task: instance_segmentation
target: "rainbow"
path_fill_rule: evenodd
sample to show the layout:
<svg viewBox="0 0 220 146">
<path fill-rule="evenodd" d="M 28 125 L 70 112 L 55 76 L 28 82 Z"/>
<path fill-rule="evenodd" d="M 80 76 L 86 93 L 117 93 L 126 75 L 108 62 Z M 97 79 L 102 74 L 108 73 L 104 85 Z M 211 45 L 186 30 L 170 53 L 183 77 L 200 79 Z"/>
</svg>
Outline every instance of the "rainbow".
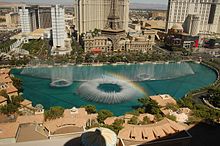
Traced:
<svg viewBox="0 0 220 146">
<path fill-rule="evenodd" d="M 128 82 L 135 88 L 140 92 L 143 94 L 145 95 L 143 96 L 147 96 L 148 95 L 144 88 L 139 85 L 136 83 L 135 83 L 128 78 L 122 75 L 110 72 L 108 72 L 106 76 L 107 76 L 119 79 L 119 80 L 123 80 Z"/>
</svg>

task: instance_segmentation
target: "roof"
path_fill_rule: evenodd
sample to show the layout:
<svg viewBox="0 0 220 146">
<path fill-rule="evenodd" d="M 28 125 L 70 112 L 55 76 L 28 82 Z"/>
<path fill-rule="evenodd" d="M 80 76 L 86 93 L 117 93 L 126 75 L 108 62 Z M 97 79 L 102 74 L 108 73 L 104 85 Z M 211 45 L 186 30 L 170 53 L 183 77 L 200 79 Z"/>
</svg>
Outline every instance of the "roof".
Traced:
<svg viewBox="0 0 220 146">
<path fill-rule="evenodd" d="M 183 113 L 188 114 L 188 115 L 192 113 L 191 109 L 184 107 L 186 108 L 179 108 L 179 111 Z"/>
<path fill-rule="evenodd" d="M 10 73 L 10 69 L 8 68 L 3 68 L 1 69 L 0 70 L 0 74 L 9 74 Z"/>
<path fill-rule="evenodd" d="M 125 124 L 123 129 L 120 131 L 119 132 L 118 137 L 124 140 L 139 141 L 146 141 L 144 142 L 155 140 L 159 138 L 164 137 L 168 135 L 173 134 L 177 132 L 185 130 L 185 127 L 182 125 L 170 120 L 166 118 L 165 118 L 157 123 L 146 125 L 135 125 Z"/>
<path fill-rule="evenodd" d="M 171 110 L 166 108 L 167 107 L 164 107 L 160 108 L 161 112 L 165 115 L 170 115 Z"/>
<path fill-rule="evenodd" d="M 32 106 L 32 101 L 25 99 L 20 103 L 20 105 L 25 106 L 27 106 L 31 104 Z"/>
<path fill-rule="evenodd" d="M 166 23 L 165 21 L 159 20 L 146 20 L 144 21 L 146 29 L 148 27 L 150 27 L 152 29 L 165 29 Z"/>
<path fill-rule="evenodd" d="M 171 29 L 183 30 L 183 28 L 181 24 L 176 23 L 176 24 L 173 25 Z"/>
<path fill-rule="evenodd" d="M 163 94 L 165 95 L 160 95 L 150 96 L 150 100 L 151 99 L 157 102 L 159 106 L 165 107 L 163 106 L 165 106 L 169 103 L 170 104 L 177 104 L 175 99 L 169 95 L 167 94 Z"/>
<path fill-rule="evenodd" d="M 8 94 L 13 93 L 18 91 L 18 89 L 16 87 L 15 88 L 13 84 L 8 84 L 8 88 L 7 86 L 6 90 Z"/>
<path fill-rule="evenodd" d="M 142 121 L 143 121 L 144 117 L 149 117 L 147 118 L 151 121 L 154 121 L 155 116 L 151 114 L 146 113 L 144 114 L 140 114 L 138 117 L 139 120 Z"/>
<path fill-rule="evenodd" d="M 30 35 L 36 36 L 37 35 L 42 35 L 45 31 L 45 29 L 40 29 L 42 28 L 38 29 L 37 29 L 30 33 Z"/>
<path fill-rule="evenodd" d="M 129 114 L 125 114 L 124 117 L 126 119 L 130 119 L 135 115 Z"/>
<path fill-rule="evenodd" d="M 5 83 L 12 83 L 12 81 L 9 75 L 7 74 L 0 74 L 0 82 Z"/>
<path fill-rule="evenodd" d="M 101 128 L 93 128 L 88 130 L 84 133 L 83 133 L 81 137 L 81 141 L 84 146 L 115 146 L 117 142 L 117 136 L 112 130 L 105 128 L 99 127 Z"/>
<path fill-rule="evenodd" d="M 31 141 L 41 140 L 48 139 L 47 137 L 47 133 L 42 129 L 42 127 L 36 124 L 24 124 L 19 126 L 19 131 L 16 137 L 16 142 L 20 142 Z"/>
<path fill-rule="evenodd" d="M 14 122 L 12 123 L 6 123 L 0 124 L 0 139 L 13 138 L 17 137 L 16 136 L 16 135 L 19 125 L 19 124 Z"/>
<path fill-rule="evenodd" d="M 13 93 L 18 91 L 17 88 L 16 89 L 12 83 L 12 81 L 9 75 L 10 71 L 10 69 L 4 68 L 5 69 L 0 69 L 0 90 L 6 90 L 6 91 L 8 94 Z"/>
<path fill-rule="evenodd" d="M 6 98 L 2 96 L 0 96 L 0 103 L 7 101 L 7 98 Z"/>
<path fill-rule="evenodd" d="M 38 115 L 34 115 L 26 116 L 28 115 L 22 116 L 18 116 L 16 122 L 20 124 L 35 123 L 43 123 L 44 121 L 44 114 L 36 114 Z"/>
<path fill-rule="evenodd" d="M 108 117 L 108 118 L 104 120 L 104 123 L 108 125 L 110 125 L 114 123 L 114 121 L 118 118 L 116 117 Z"/>
<path fill-rule="evenodd" d="M 80 127 L 86 126 L 87 121 L 89 120 L 96 119 L 97 115 L 98 114 L 90 114 L 92 115 L 87 114 L 87 113 L 84 108 L 79 108 L 76 113 L 72 113 L 70 109 L 66 109 L 64 112 L 63 117 L 53 120 L 46 121 L 43 125 L 52 133 L 50 134 L 55 134 L 57 130 L 58 130 L 67 126 L 71 126 Z"/>
</svg>

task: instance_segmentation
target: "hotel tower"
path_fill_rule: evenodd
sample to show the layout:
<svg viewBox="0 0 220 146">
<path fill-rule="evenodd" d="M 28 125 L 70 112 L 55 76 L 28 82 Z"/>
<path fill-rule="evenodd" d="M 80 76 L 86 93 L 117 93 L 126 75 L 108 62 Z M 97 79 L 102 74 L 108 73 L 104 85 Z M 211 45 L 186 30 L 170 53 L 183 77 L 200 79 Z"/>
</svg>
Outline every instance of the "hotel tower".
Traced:
<svg viewBox="0 0 220 146">
<path fill-rule="evenodd" d="M 182 24 L 185 31 L 193 35 L 195 35 L 199 33 L 201 34 L 205 34 L 220 33 L 220 0 L 169 0 L 168 5 L 168 11 L 166 28 L 167 32 L 173 25 L 177 23 Z"/>
<path fill-rule="evenodd" d="M 111 6 L 111 0 L 75 0 L 75 6 L 76 22 L 76 30 L 77 28 L 79 34 L 84 33 L 91 31 L 93 31 L 95 28 L 100 29 L 104 29 L 106 24 L 107 24 L 107 19 L 110 12 Z M 118 12 L 120 19 L 120 24 L 122 24 L 122 30 L 123 28 L 126 32 L 128 28 L 129 14 L 129 0 L 118 0 Z"/>
</svg>

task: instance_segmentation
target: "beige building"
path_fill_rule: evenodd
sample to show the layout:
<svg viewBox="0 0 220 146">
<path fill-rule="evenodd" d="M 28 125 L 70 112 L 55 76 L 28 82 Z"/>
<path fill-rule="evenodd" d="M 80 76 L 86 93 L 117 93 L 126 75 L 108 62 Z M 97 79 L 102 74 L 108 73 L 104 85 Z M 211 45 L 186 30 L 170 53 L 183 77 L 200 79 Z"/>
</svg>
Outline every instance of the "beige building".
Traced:
<svg viewBox="0 0 220 146">
<path fill-rule="evenodd" d="M 111 4 L 111 0 L 75 0 L 75 6 L 76 24 L 76 30 L 77 28 L 79 34 L 84 33 L 91 31 L 93 31 L 95 28 L 100 29 L 104 29 L 106 26 L 107 22 L 107 18 L 110 12 Z M 129 12 L 129 0 L 118 0 L 118 12 L 120 19 L 120 24 L 122 29 L 126 31 L 128 30 Z"/>
<path fill-rule="evenodd" d="M 5 15 L 6 23 L 7 27 L 9 28 L 13 27 L 17 27 L 19 25 L 20 21 L 20 17 L 18 13 L 14 12 L 11 12 Z"/>
<path fill-rule="evenodd" d="M 104 53 L 111 52 L 109 53 L 124 52 L 141 52 L 145 53 L 151 51 L 153 46 L 155 42 L 155 35 L 156 35 L 155 31 L 144 31 L 140 34 L 131 35 L 128 37 L 121 38 L 118 43 L 118 48 L 113 48 L 113 43 L 111 39 L 104 35 L 94 36 L 93 37 L 91 33 L 87 33 L 85 37 L 84 36 L 85 52 L 100 53 Z"/>
<path fill-rule="evenodd" d="M 220 33 L 220 0 L 169 0 L 168 5 L 168 14 L 167 19 L 166 30 L 170 29 L 174 24 L 179 23 L 183 24 L 183 26 L 186 25 L 191 25 L 189 26 L 188 26 L 188 30 L 189 34 L 192 31 L 192 34 L 199 33 L 205 34 L 208 33 L 208 34 L 213 33 Z M 195 30 L 191 30 L 192 29 L 193 29 Z"/>
<path fill-rule="evenodd" d="M 159 106 L 164 107 L 168 104 L 172 104 L 176 105 L 177 103 L 175 99 L 169 95 L 167 94 L 163 94 L 165 95 L 160 95 L 150 96 L 150 99 L 153 100 L 157 102 Z"/>
<path fill-rule="evenodd" d="M 135 125 L 125 124 L 123 129 L 119 131 L 118 138 L 122 139 L 124 143 L 126 146 L 135 145 L 139 145 L 144 144 L 144 145 L 152 141 L 155 141 L 161 138 L 167 137 L 168 136 L 185 130 L 186 128 L 186 127 L 180 124 L 170 120 L 166 118 L 164 118 L 164 119 L 156 123 L 145 125 Z M 171 143 L 170 145 L 172 145 Z"/>
<path fill-rule="evenodd" d="M 11 97 L 14 96 L 18 96 L 18 92 L 17 88 L 15 88 L 9 74 L 9 70 L 7 69 L 1 69 L 0 72 L 0 91 L 3 90 L 5 90 L 7 94 Z"/>
</svg>

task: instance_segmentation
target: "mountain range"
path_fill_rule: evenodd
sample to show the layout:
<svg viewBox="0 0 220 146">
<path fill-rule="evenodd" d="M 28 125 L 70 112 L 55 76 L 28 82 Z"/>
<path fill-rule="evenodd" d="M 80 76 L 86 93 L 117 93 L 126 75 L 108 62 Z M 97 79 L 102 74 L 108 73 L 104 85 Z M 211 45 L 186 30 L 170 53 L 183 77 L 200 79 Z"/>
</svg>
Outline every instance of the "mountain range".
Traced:
<svg viewBox="0 0 220 146">
<path fill-rule="evenodd" d="M 167 9 L 167 5 L 163 4 L 153 4 L 137 3 L 130 3 L 130 9 L 152 9 L 165 10 Z M 15 3 L 5 2 L 0 2 L 0 6 L 11 5 L 19 4 L 17 3 L 19 2 Z M 63 2 L 60 4 L 64 5 L 69 6 L 74 3 Z M 46 1 L 45 3 L 39 3 L 42 4 L 50 4 L 50 3 Z M 37 2 L 33 2 L 35 3 L 31 3 L 34 4 L 40 4 Z"/>
</svg>

